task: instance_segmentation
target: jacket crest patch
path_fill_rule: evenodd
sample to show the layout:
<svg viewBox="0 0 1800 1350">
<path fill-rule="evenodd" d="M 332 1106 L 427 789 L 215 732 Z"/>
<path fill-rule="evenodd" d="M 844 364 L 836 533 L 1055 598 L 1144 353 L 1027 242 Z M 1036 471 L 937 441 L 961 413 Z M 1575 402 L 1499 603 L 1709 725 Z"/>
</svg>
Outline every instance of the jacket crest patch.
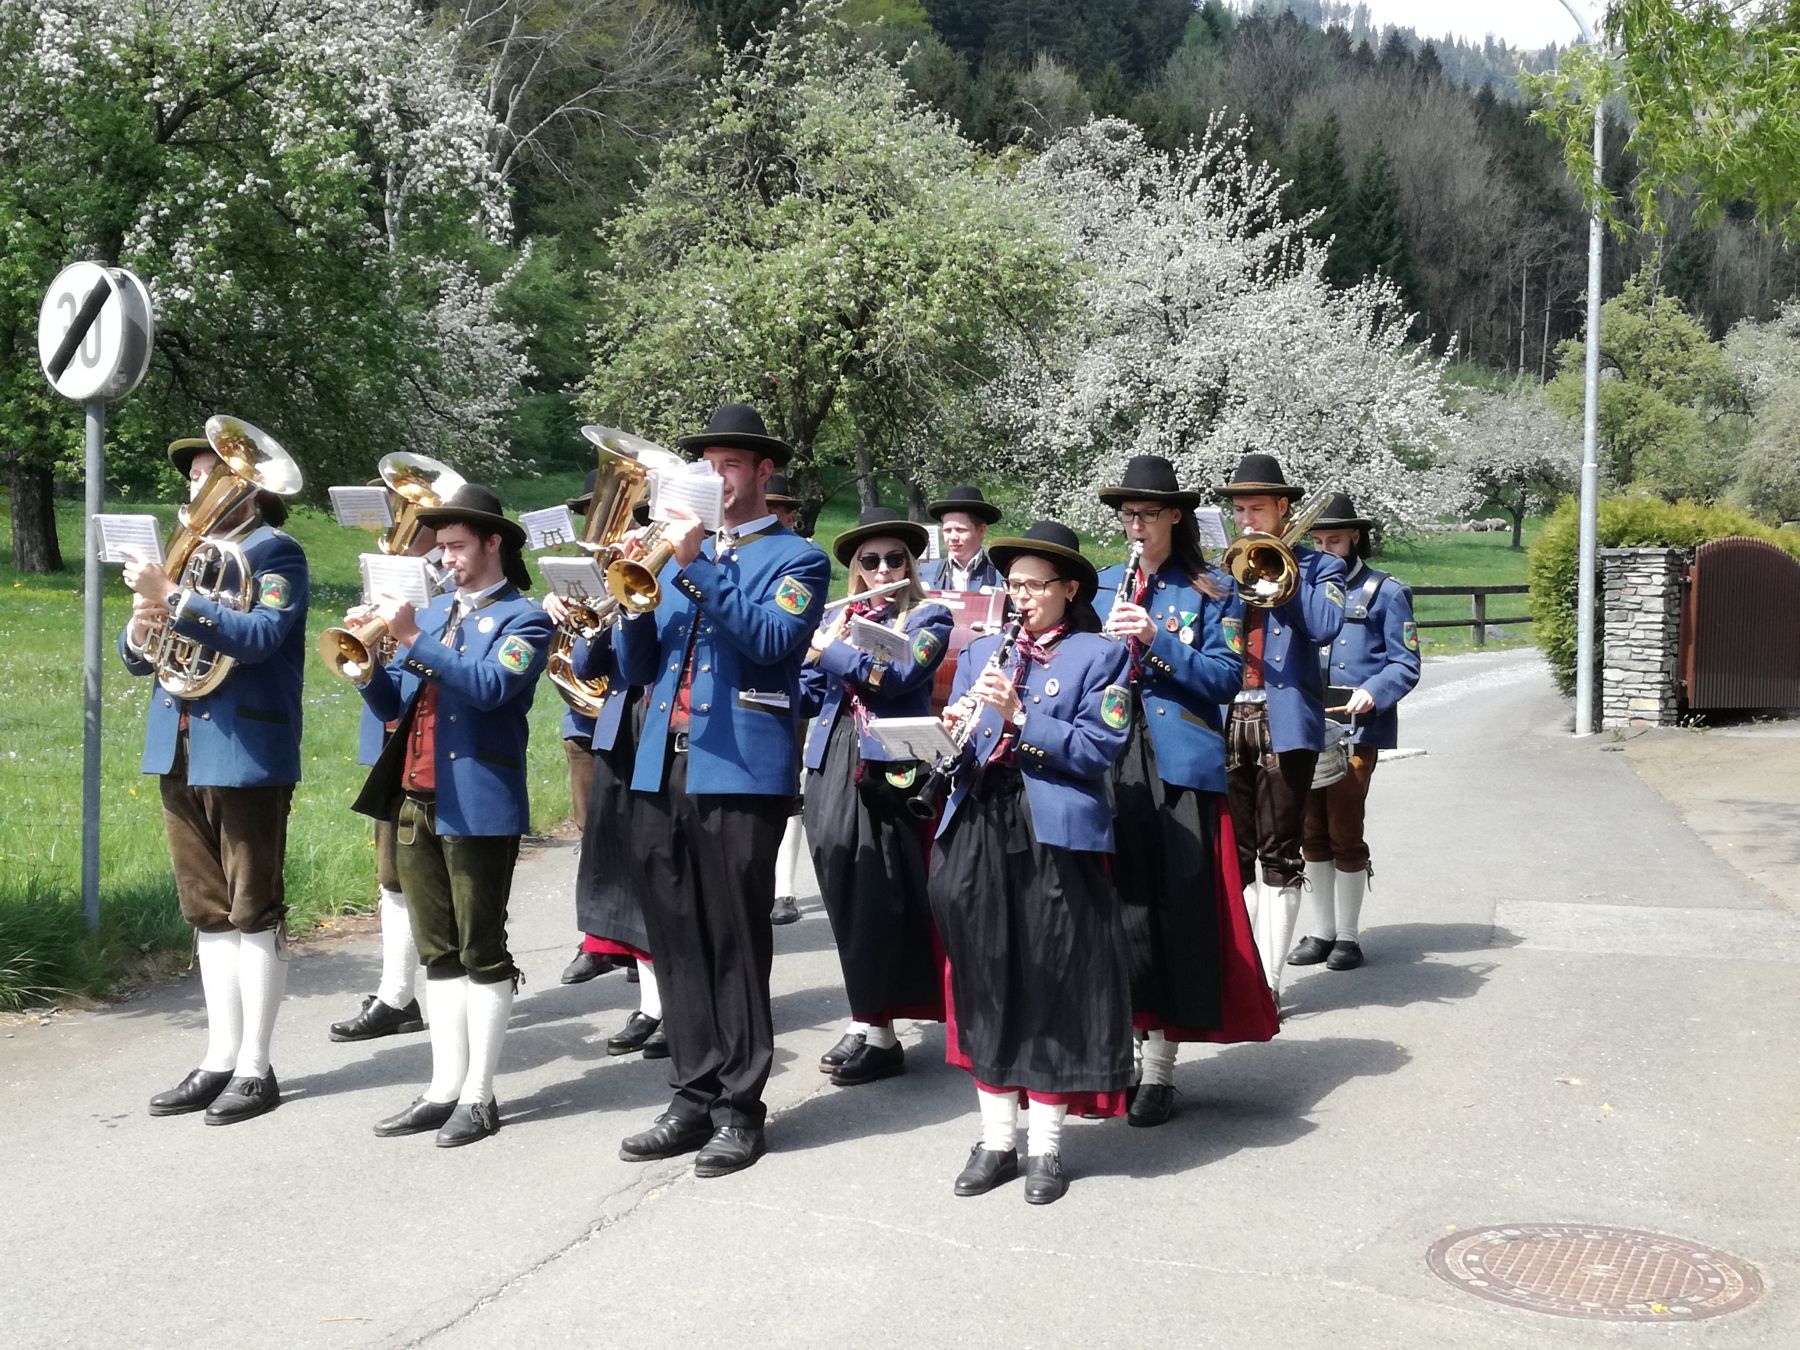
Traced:
<svg viewBox="0 0 1800 1350">
<path fill-rule="evenodd" d="M 279 610 L 287 609 L 292 600 L 292 585 L 283 575 L 271 573 L 264 576 L 261 582 L 259 593 L 260 603 L 267 607 Z"/>
<path fill-rule="evenodd" d="M 1233 653 L 1241 654 L 1243 650 L 1242 625 L 1242 618 L 1232 617 L 1226 617 L 1221 620 L 1222 629 L 1228 647 Z"/>
<path fill-rule="evenodd" d="M 533 656 L 533 650 L 530 644 L 521 637 L 514 635 L 503 639 L 496 650 L 496 656 L 501 666 L 514 673 L 521 673 L 529 667 Z"/>
<path fill-rule="evenodd" d="M 1125 728 L 1129 720 L 1129 692 L 1125 687 L 1118 685 L 1109 685 L 1103 693 L 1100 708 L 1102 719 L 1109 728 L 1116 730 Z"/>
<path fill-rule="evenodd" d="M 792 577 L 785 577 L 779 582 L 774 595 L 775 603 L 787 613 L 797 615 L 803 613 L 809 604 L 812 597 L 809 588 L 803 583 Z"/>
<path fill-rule="evenodd" d="M 1402 636 L 1404 644 L 1408 649 L 1415 652 L 1419 651 L 1419 639 L 1417 622 L 1407 619 L 1403 624 L 1403 631 Z"/>
<path fill-rule="evenodd" d="M 911 658 L 916 665 L 928 665 L 938 654 L 942 648 L 942 643 L 935 633 L 927 629 L 919 631 L 914 637 L 911 646 Z"/>
<path fill-rule="evenodd" d="M 1329 580 L 1323 584 L 1323 590 L 1329 602 L 1341 609 L 1345 607 L 1346 601 L 1344 590 L 1335 582 Z"/>
<path fill-rule="evenodd" d="M 902 769 L 888 769 L 885 774 L 886 781 L 892 786 L 898 789 L 910 789 L 914 784 L 917 777 L 917 765 L 910 765 Z"/>
</svg>

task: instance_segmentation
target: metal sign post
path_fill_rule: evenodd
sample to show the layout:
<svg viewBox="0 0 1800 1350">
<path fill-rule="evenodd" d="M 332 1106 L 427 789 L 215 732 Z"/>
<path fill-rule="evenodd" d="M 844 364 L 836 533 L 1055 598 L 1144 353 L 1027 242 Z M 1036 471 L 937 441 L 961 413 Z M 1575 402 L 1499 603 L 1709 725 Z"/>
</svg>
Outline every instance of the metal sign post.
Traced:
<svg viewBox="0 0 1800 1350">
<path fill-rule="evenodd" d="M 84 921 L 91 930 L 99 924 L 101 734 L 103 634 L 102 574 L 98 549 L 92 540 L 93 520 L 104 509 L 104 427 L 106 403 L 132 393 L 147 372 L 154 335 L 153 307 L 147 287 L 129 270 L 79 262 L 63 270 L 51 285 L 40 311 L 38 335 L 40 359 L 46 377 L 54 391 L 85 406 L 86 521 L 83 581 L 83 707 L 82 892 Z"/>
</svg>

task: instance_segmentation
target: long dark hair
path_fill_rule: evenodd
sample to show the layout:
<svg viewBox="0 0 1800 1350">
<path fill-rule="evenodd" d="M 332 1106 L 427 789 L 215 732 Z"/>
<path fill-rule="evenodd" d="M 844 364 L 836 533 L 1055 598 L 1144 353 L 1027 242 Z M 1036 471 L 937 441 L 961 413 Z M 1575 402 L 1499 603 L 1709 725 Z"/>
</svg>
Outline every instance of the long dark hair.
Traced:
<svg viewBox="0 0 1800 1350">
<path fill-rule="evenodd" d="M 1102 624 L 1091 601 L 1077 597 L 1069 602 L 1065 610 L 1064 621 L 1069 632 L 1099 633 L 1102 629 Z"/>
<path fill-rule="evenodd" d="M 1182 509 L 1179 517 L 1172 528 L 1170 544 L 1170 555 L 1187 575 L 1192 586 L 1203 594 L 1214 600 L 1224 599 L 1227 591 L 1212 575 L 1212 566 L 1207 562 L 1194 513 L 1192 509 Z"/>
<path fill-rule="evenodd" d="M 264 522 L 271 527 L 280 528 L 289 517 L 289 506 L 286 498 L 278 494 L 264 490 L 258 490 L 255 498 L 257 510 Z"/>
</svg>

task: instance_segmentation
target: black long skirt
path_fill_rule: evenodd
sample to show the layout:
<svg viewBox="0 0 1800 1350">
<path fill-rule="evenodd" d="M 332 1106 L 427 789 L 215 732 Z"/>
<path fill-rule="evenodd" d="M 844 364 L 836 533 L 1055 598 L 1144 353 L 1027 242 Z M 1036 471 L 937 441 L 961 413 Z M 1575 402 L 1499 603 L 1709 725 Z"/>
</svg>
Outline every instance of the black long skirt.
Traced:
<svg viewBox="0 0 1800 1350">
<path fill-rule="evenodd" d="M 594 771 L 576 878 L 577 923 L 584 934 L 638 953 L 651 954 L 642 911 L 642 845 L 630 787 L 642 718 L 641 693 L 633 688 L 612 750 L 595 751 Z"/>
<path fill-rule="evenodd" d="M 824 905 L 835 937 L 852 1017 L 879 1025 L 898 1017 L 923 1020 L 943 1020 L 942 975 L 927 892 L 925 832 L 904 806 L 912 781 L 890 782 L 886 774 L 916 772 L 915 765 L 866 764 L 861 786 L 854 781 L 860 760 L 854 719 L 841 716 L 830 731 L 822 770 L 808 772 L 804 804 L 805 828 Z"/>
<path fill-rule="evenodd" d="M 990 765 L 939 841 L 929 880 L 931 905 L 948 959 L 958 1062 L 964 1062 L 980 1085 L 1049 1094 L 1122 1093 L 1130 1083 L 1132 1065 L 1130 993 L 1116 898 L 1104 854 L 1072 851 L 1040 843 L 1035 835 L 1023 779 L 1018 769 Z"/>
</svg>

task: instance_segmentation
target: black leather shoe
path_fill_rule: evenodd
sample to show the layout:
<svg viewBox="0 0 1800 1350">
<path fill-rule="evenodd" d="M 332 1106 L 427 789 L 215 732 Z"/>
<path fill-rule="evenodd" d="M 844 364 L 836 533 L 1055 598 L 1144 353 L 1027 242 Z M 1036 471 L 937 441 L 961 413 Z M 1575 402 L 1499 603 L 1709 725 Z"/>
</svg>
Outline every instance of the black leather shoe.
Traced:
<svg viewBox="0 0 1800 1350">
<path fill-rule="evenodd" d="M 1132 1126 L 1151 1127 L 1166 1123 L 1174 1114 L 1174 1090 L 1172 1086 L 1160 1084 L 1140 1084 L 1134 1096 L 1127 1115 L 1128 1124 Z"/>
<path fill-rule="evenodd" d="M 272 1067 L 261 1079 L 234 1075 L 227 1086 L 206 1110 L 205 1120 L 208 1125 L 223 1125 L 251 1119 L 272 1110 L 279 1104 L 281 1094 Z"/>
<path fill-rule="evenodd" d="M 866 1036 L 861 1033 L 846 1033 L 833 1047 L 821 1056 L 819 1065 L 821 1072 L 832 1074 L 866 1043 Z"/>
<path fill-rule="evenodd" d="M 457 1105 L 454 1101 L 441 1103 L 429 1101 L 422 1096 L 417 1098 L 404 1110 L 380 1121 L 374 1127 L 374 1133 L 379 1137 L 396 1137 L 438 1130 L 449 1120 Z"/>
<path fill-rule="evenodd" d="M 764 1133 L 760 1127 L 721 1127 L 714 1132 L 696 1157 L 694 1170 L 697 1177 L 709 1178 L 727 1175 L 749 1167 L 767 1152 Z"/>
<path fill-rule="evenodd" d="M 831 1083 L 840 1086 L 854 1086 L 870 1083 L 902 1074 L 905 1069 L 904 1048 L 897 1043 L 887 1048 L 870 1047 L 865 1040 L 831 1075 Z"/>
<path fill-rule="evenodd" d="M 1018 1156 L 1016 1148 L 1003 1151 L 989 1150 L 979 1143 L 971 1150 L 968 1162 L 955 1179 L 954 1192 L 957 1196 L 974 1196 L 984 1194 L 998 1186 L 1016 1178 L 1018 1174 Z"/>
<path fill-rule="evenodd" d="M 1306 936 L 1293 948 L 1287 958 L 1287 964 L 1298 966 L 1316 965 L 1325 962 L 1332 950 L 1333 944 L 1330 940 L 1314 936 Z"/>
<path fill-rule="evenodd" d="M 629 962 L 626 973 L 626 982 L 634 985 L 640 983 L 640 974 L 637 964 L 634 960 Z"/>
<path fill-rule="evenodd" d="M 668 1059 L 671 1055 L 665 1028 L 659 1023 L 656 1029 L 645 1041 L 642 1048 L 642 1058 L 647 1060 L 654 1059 Z"/>
<path fill-rule="evenodd" d="M 607 1054 L 614 1056 L 623 1055 L 643 1049 L 650 1038 L 661 1027 L 660 1019 L 649 1017 L 638 1010 L 630 1014 L 624 1027 L 607 1040 Z"/>
<path fill-rule="evenodd" d="M 612 956 L 580 950 L 561 973 L 561 984 L 568 985 L 583 983 L 613 969 L 615 964 Z"/>
<path fill-rule="evenodd" d="M 206 1110 L 232 1080 L 231 1071 L 209 1071 L 197 1068 L 189 1073 L 176 1087 L 153 1096 L 149 1105 L 149 1114 L 153 1116 L 168 1116 Z"/>
<path fill-rule="evenodd" d="M 797 906 L 796 898 L 791 896 L 784 896 L 776 898 L 771 912 L 770 921 L 772 925 L 787 925 L 798 921 L 801 916 Z"/>
<path fill-rule="evenodd" d="M 358 1015 L 329 1025 L 329 1039 L 335 1042 L 361 1041 L 387 1036 L 421 1031 L 426 1026 L 417 1000 L 411 1000 L 404 1008 L 395 1008 L 374 994 L 366 996 Z"/>
<path fill-rule="evenodd" d="M 1037 1205 L 1052 1203 L 1064 1195 L 1068 1185 L 1059 1154 L 1053 1153 L 1029 1156 L 1026 1163 L 1024 1194 L 1027 1203 Z"/>
<path fill-rule="evenodd" d="M 453 1148 L 473 1143 L 497 1133 L 502 1123 L 496 1099 L 472 1105 L 458 1102 L 450 1115 L 436 1134 L 435 1145 L 441 1148 Z"/>
<path fill-rule="evenodd" d="M 664 1159 L 695 1151 L 707 1143 L 714 1132 L 708 1119 L 682 1119 L 669 1111 L 658 1116 L 650 1129 L 625 1138 L 620 1147 L 621 1160 L 636 1162 Z"/>
<path fill-rule="evenodd" d="M 1325 964 L 1330 971 L 1341 971 L 1357 968 L 1364 963 L 1363 953 L 1358 942 L 1352 939 L 1339 939 L 1332 946 Z"/>
</svg>

